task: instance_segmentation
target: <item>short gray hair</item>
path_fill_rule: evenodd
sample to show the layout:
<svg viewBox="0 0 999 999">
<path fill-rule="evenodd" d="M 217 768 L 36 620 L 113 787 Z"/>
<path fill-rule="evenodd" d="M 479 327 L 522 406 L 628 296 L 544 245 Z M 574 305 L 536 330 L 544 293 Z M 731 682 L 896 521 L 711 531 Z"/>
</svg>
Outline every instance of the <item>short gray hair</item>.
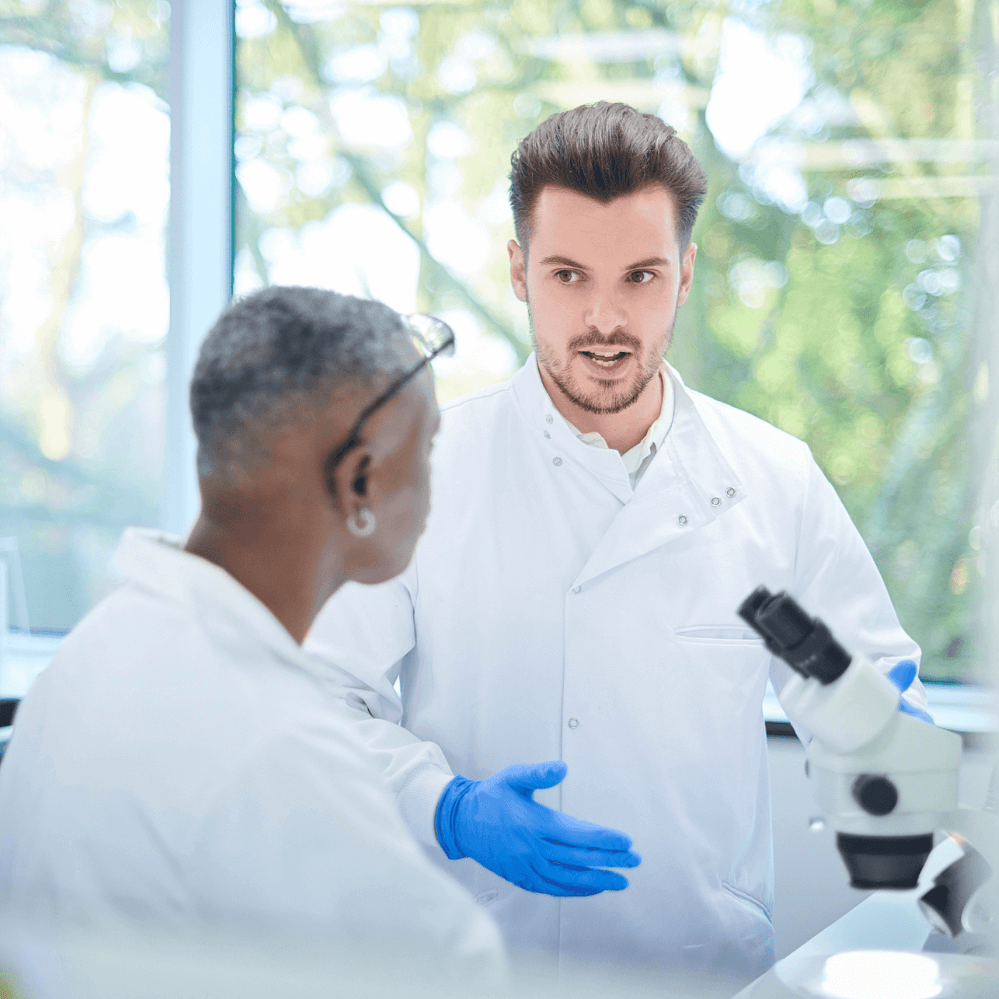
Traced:
<svg viewBox="0 0 999 999">
<path fill-rule="evenodd" d="M 401 316 L 384 304 L 317 288 L 299 287 L 270 287 L 234 301 L 223 312 L 202 343 L 191 384 L 190 403 L 198 449 L 197 464 L 199 478 L 230 474 L 267 458 L 260 432 L 294 421 L 304 405 L 314 411 L 329 403 L 336 392 L 352 383 L 378 381 L 400 373 L 415 360 L 409 337 Z"/>
</svg>

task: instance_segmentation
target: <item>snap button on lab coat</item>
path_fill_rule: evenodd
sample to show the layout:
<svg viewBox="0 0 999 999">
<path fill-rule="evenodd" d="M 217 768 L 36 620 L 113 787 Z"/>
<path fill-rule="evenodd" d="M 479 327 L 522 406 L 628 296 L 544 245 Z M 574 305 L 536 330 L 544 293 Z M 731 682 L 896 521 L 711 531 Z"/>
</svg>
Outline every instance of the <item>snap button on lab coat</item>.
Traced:
<svg viewBox="0 0 999 999">
<path fill-rule="evenodd" d="M 562 459 L 559 457 L 555 457 L 553 460 L 553 464 L 556 466 L 560 466 L 562 463 Z"/>
<path fill-rule="evenodd" d="M 713 506 L 717 506 L 719 505 L 721 501 L 719 497 L 712 497 L 711 501 L 710 501 Z"/>
<path fill-rule="evenodd" d="M 551 414 L 547 414 L 545 418 L 546 418 L 546 422 L 549 424 L 553 424 L 553 417 Z"/>
<path fill-rule="evenodd" d="M 546 439 L 550 439 L 550 434 L 548 431 L 544 431 L 544 436 Z"/>
<path fill-rule="evenodd" d="M 574 586 L 572 590 L 573 593 L 576 594 L 580 593 L 581 589 L 582 588 L 578 586 Z"/>
<path fill-rule="evenodd" d="M 678 516 L 678 523 L 682 526 L 687 524 L 687 517 L 683 515 Z"/>
<path fill-rule="evenodd" d="M 579 726 L 578 720 L 574 718 L 570 718 L 568 721 L 568 726 L 570 729 L 574 729 Z"/>
<path fill-rule="evenodd" d="M 733 487 L 729 487 L 726 491 L 726 495 L 730 497 L 734 496 L 736 493 L 736 489 Z"/>
</svg>

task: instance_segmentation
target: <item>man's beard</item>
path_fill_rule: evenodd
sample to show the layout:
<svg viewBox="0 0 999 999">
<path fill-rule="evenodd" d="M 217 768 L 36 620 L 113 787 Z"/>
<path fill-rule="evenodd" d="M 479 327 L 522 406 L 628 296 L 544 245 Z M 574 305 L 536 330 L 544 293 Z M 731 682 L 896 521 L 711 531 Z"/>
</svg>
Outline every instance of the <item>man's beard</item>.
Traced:
<svg viewBox="0 0 999 999">
<path fill-rule="evenodd" d="M 539 342 L 532 325 L 532 336 L 539 363 L 562 393 L 576 406 L 586 412 L 596 414 L 611 414 L 621 412 L 635 403 L 645 388 L 658 372 L 662 358 L 671 341 L 676 321 L 675 311 L 670 327 L 662 341 L 652 349 L 642 361 L 632 382 L 612 394 L 608 392 L 613 383 L 605 383 L 605 392 L 587 393 L 582 389 L 554 355 Z M 572 338 L 567 345 L 567 352 L 570 357 L 578 351 L 591 347 L 605 347 L 616 346 L 628 348 L 637 359 L 640 355 L 642 344 L 636 337 L 624 332 L 614 332 L 608 338 L 593 332 Z"/>
</svg>

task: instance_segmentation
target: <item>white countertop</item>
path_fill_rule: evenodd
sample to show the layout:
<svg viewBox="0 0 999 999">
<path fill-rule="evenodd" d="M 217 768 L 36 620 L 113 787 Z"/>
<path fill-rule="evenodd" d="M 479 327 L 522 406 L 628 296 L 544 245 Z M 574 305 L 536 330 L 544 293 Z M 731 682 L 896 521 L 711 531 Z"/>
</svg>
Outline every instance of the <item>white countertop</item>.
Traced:
<svg viewBox="0 0 999 999">
<path fill-rule="evenodd" d="M 892 995 L 900 999 L 926 999 L 930 996 L 994 999 L 999 993 L 999 961 L 944 951 L 956 948 L 954 943 L 934 930 L 919 909 L 918 899 L 928 890 L 937 874 L 960 855 L 952 840 L 943 839 L 926 862 L 917 888 L 901 891 L 877 891 L 782 960 L 733 999 L 790 999 L 794 997 L 814 997 L 820 999 L 877 994 L 876 982 L 857 981 L 857 988 L 840 991 L 823 986 L 828 958 L 853 952 L 861 967 L 870 952 L 893 952 L 872 957 L 875 967 L 885 969 L 892 960 L 938 977 L 939 988 L 934 992 L 932 981 L 909 991 L 896 979 Z"/>
</svg>

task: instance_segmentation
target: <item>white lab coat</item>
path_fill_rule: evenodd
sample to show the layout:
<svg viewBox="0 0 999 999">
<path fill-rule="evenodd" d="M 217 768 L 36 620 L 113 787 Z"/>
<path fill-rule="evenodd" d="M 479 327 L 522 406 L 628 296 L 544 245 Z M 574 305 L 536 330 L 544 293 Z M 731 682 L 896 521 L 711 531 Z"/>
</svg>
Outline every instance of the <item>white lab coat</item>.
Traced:
<svg viewBox="0 0 999 999">
<path fill-rule="evenodd" d="M 761 705 L 769 674 L 779 689 L 789 675 L 735 613 L 756 585 L 788 590 L 853 650 L 868 654 L 883 670 L 920 650 L 901 628 L 870 554 L 805 444 L 754 417 L 688 389 L 671 369 L 676 391 L 674 424 L 633 492 L 619 453 L 582 444 L 550 403 L 533 358 L 510 381 L 447 405 L 434 455 L 433 512 L 413 563 L 399 579 L 375 588 L 347 586 L 322 610 L 304 647 L 331 664 L 331 676 L 415 833 L 441 865 L 458 877 L 497 918 L 510 944 L 568 957 L 605 959 L 662 968 L 726 971 L 751 979 L 774 961 L 772 839 L 765 728 Z M 562 758 L 569 766 L 565 782 L 535 798 L 577 817 L 627 831 L 643 859 L 625 891 L 567 900 L 525 892 L 468 860 L 446 861 L 433 836 L 434 806 L 452 772 L 482 779 L 506 766 Z M 912 702 L 926 704 L 918 684 Z"/>
<path fill-rule="evenodd" d="M 35 917 L 94 921 L 130 919 L 176 927 L 196 925 L 309 938 L 335 945 L 359 939 L 367 945 L 390 935 L 404 948 L 487 973 L 503 965 L 499 931 L 462 888 L 432 865 L 407 830 L 387 792 L 298 645 L 266 607 L 223 570 L 152 533 L 129 530 L 115 560 L 127 581 L 76 627 L 22 701 L 0 773 L 0 905 L 29 910 Z"/>
</svg>

